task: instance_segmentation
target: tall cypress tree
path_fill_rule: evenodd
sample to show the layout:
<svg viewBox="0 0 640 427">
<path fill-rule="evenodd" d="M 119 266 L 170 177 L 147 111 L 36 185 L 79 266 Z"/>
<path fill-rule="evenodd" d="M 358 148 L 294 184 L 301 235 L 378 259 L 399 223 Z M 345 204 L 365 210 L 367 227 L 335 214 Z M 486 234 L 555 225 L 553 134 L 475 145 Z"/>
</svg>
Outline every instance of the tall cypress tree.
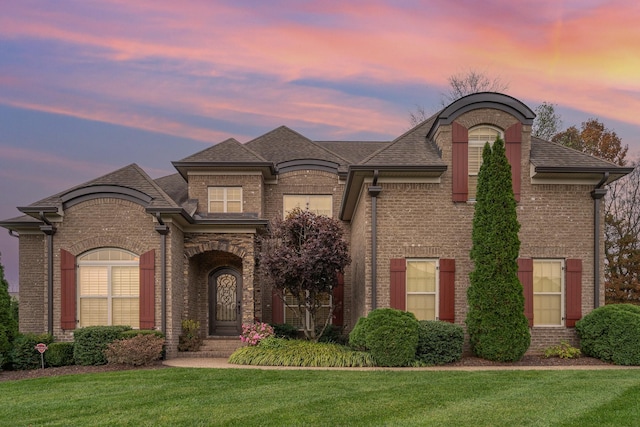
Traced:
<svg viewBox="0 0 640 427">
<path fill-rule="evenodd" d="M 0 262 L 0 371 L 4 365 L 8 363 L 8 356 L 13 340 L 18 332 L 18 322 L 15 317 L 13 304 L 10 296 L 8 290 L 9 285 L 4 276 L 4 269 L 2 264 Z"/>
<path fill-rule="evenodd" d="M 530 337 L 527 320 L 524 314 L 524 299 L 522 286 L 517 276 L 517 261 L 520 245 L 518 234 L 520 227 L 517 219 L 516 206 L 512 188 L 511 169 L 507 159 L 503 140 L 498 137 L 491 148 L 488 143 L 483 150 L 483 162 L 479 174 L 475 210 L 473 224 L 471 258 L 474 262 L 474 269 L 470 275 L 470 286 L 467 292 L 469 308 L 466 321 L 472 349 L 475 355 L 489 360 L 504 361 L 515 361 L 520 359 L 529 347 Z"/>
</svg>

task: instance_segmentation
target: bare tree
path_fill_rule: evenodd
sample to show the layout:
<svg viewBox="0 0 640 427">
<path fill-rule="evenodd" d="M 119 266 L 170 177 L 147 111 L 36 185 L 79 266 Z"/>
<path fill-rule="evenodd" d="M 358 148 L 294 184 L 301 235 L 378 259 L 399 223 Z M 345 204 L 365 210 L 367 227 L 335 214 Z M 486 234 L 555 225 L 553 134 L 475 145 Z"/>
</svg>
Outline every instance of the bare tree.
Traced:
<svg viewBox="0 0 640 427">
<path fill-rule="evenodd" d="M 555 110 L 555 104 L 544 102 L 534 109 L 536 116 L 532 128 L 532 136 L 534 136 L 549 141 L 554 136 L 559 133 L 562 126 L 562 120 L 559 114 Z"/>
</svg>

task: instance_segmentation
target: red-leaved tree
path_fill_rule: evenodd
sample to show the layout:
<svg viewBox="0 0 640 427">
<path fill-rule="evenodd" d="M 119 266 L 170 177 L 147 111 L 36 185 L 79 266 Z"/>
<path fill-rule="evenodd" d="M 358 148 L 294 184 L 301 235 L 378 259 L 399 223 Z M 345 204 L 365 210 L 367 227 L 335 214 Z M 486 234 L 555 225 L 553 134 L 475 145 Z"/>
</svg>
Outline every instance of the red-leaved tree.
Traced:
<svg viewBox="0 0 640 427">
<path fill-rule="evenodd" d="M 295 303 L 286 305 L 300 318 L 305 335 L 309 340 L 318 341 L 329 323 L 335 308 L 332 303 L 327 318 L 319 318 L 323 307 L 330 298 L 332 291 L 338 284 L 338 274 L 344 274 L 344 268 L 351 263 L 347 245 L 343 237 L 343 230 L 339 222 L 331 218 L 313 213 L 307 210 L 295 209 L 283 220 L 277 220 L 272 223 L 269 234 L 261 240 L 262 246 L 259 256 L 260 270 L 263 279 L 270 283 L 277 291 L 285 303 L 288 294 Z"/>
</svg>

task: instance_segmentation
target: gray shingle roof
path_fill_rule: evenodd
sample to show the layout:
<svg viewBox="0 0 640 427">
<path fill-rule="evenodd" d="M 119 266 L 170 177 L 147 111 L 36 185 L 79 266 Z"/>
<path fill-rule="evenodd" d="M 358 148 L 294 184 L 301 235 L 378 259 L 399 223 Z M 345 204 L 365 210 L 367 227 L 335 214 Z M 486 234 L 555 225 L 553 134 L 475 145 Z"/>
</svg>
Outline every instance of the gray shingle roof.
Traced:
<svg viewBox="0 0 640 427">
<path fill-rule="evenodd" d="M 174 200 L 177 205 L 182 205 L 187 202 L 188 196 L 188 184 L 178 172 L 174 174 L 159 178 L 155 180 L 156 184 L 170 197 Z"/>
<path fill-rule="evenodd" d="M 313 141 L 318 145 L 333 152 L 346 160 L 351 164 L 357 164 L 375 152 L 391 143 L 391 141 Z"/>
<path fill-rule="evenodd" d="M 266 162 L 267 160 L 251 149 L 246 145 L 242 144 L 233 138 L 226 140 L 185 158 L 177 163 L 188 162 L 209 162 L 213 163 L 228 162 L 244 163 L 257 162 Z"/>
<path fill-rule="evenodd" d="M 575 168 L 579 167 L 586 168 L 596 168 L 615 169 L 620 167 L 614 163 L 598 158 L 559 144 L 533 137 L 531 139 L 531 163 L 537 167 L 554 167 Z"/>
</svg>

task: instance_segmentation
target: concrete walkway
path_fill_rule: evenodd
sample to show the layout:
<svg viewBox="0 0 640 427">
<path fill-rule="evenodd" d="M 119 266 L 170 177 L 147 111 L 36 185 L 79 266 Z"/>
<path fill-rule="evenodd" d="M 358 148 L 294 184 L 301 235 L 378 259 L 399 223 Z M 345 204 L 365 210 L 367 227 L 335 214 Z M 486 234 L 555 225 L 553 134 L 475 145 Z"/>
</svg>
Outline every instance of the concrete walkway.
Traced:
<svg viewBox="0 0 640 427">
<path fill-rule="evenodd" d="M 361 371 L 482 371 L 505 370 L 516 370 L 520 371 L 527 370 L 608 370 L 631 369 L 640 369 L 637 365 L 632 367 L 612 365 L 581 365 L 559 366 L 441 366 L 435 367 L 413 368 L 364 367 L 360 368 L 356 367 L 335 368 L 327 367 L 295 367 L 273 366 L 239 365 L 229 364 L 226 358 L 177 358 L 164 361 L 163 364 L 167 366 L 187 368 L 244 369 L 279 370 L 338 370 Z"/>
</svg>

